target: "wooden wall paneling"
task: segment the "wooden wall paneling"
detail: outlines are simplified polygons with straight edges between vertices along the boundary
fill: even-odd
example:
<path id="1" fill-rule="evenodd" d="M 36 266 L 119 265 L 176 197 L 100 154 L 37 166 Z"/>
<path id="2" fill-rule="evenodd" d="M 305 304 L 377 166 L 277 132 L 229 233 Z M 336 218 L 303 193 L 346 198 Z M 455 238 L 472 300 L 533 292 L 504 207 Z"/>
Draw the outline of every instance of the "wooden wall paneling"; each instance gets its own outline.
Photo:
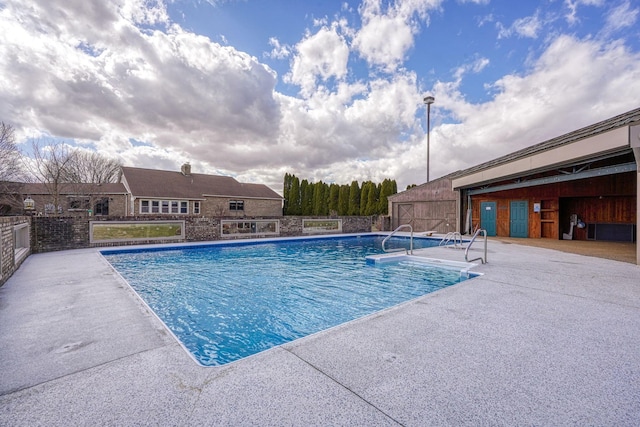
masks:
<path id="1" fill-rule="evenodd" d="M 508 237 L 510 234 L 510 227 L 509 229 L 510 220 L 509 199 L 497 199 L 496 202 L 497 211 L 496 218 L 496 232 L 497 236 L 503 236 Z"/>

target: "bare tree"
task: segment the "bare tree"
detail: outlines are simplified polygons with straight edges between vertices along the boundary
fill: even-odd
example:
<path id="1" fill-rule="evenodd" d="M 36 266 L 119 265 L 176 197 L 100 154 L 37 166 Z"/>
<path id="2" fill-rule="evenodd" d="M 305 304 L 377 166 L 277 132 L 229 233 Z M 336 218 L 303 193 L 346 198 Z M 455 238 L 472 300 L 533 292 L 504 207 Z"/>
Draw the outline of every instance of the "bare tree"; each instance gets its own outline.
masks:
<path id="1" fill-rule="evenodd" d="M 20 181 L 24 180 L 25 176 L 22 166 L 21 159 L 21 155 L 15 143 L 15 139 L 14 128 L 10 125 L 0 121 L 0 213 L 7 213 L 14 209 L 20 209 L 22 206 L 22 200 L 15 195 L 20 194 Z"/>
<path id="2" fill-rule="evenodd" d="M 99 184 L 116 182 L 119 180 L 121 171 L 121 164 L 117 161 L 101 155 L 95 152 L 75 150 L 70 163 L 65 172 L 66 174 L 65 178 L 66 182 Z"/>
<path id="3" fill-rule="evenodd" d="M 74 160 L 75 152 L 70 149 L 68 145 L 61 142 L 34 140 L 32 143 L 32 153 L 33 157 L 31 161 L 27 163 L 31 173 L 36 180 L 44 185 L 54 209 L 51 213 L 55 213 L 61 205 L 61 193 L 69 175 L 68 170 Z"/>
<path id="4" fill-rule="evenodd" d="M 31 162 L 31 171 L 35 178 L 44 185 L 50 197 L 51 204 L 55 209 L 49 209 L 49 213 L 57 213 L 61 206 L 69 205 L 70 209 L 88 210 L 93 208 L 95 196 L 100 192 L 100 185 L 105 183 L 116 182 L 120 177 L 121 166 L 119 162 L 96 153 L 75 148 L 61 142 L 35 141 L 32 145 L 33 158 Z M 61 203 L 63 192 L 69 199 L 69 203 Z"/>
<path id="5" fill-rule="evenodd" d="M 101 155 L 98 153 L 76 149 L 73 153 L 71 161 L 65 172 L 65 180 L 69 189 L 74 195 L 74 199 L 70 201 L 76 209 L 91 210 L 95 212 L 98 208 L 98 203 L 102 206 L 101 210 L 104 210 L 104 202 L 109 199 L 101 195 L 101 184 L 117 182 L 120 178 L 121 172 L 121 164 L 117 161 Z"/>
<path id="6" fill-rule="evenodd" d="M 4 182 L 9 181 L 17 181 L 22 177 L 23 173 L 20 160 L 21 158 L 20 153 L 15 144 L 15 139 L 13 126 L 0 122 L 0 181 Z"/>

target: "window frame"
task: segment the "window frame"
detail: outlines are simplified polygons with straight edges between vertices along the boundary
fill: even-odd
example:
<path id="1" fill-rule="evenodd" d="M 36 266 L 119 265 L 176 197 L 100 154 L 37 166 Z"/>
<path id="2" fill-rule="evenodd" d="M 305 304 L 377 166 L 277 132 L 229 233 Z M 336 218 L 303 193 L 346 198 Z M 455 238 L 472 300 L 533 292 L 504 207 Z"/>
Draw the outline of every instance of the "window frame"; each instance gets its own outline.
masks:
<path id="1" fill-rule="evenodd" d="M 27 256 L 30 251 L 30 223 L 24 223 L 13 226 L 13 236 L 14 258 L 14 264 L 19 264 Z"/>
<path id="2" fill-rule="evenodd" d="M 189 200 L 163 199 L 140 199 L 139 208 L 139 214 L 157 214 L 166 215 L 170 214 L 177 215 L 189 215 Z M 198 207 L 200 202 L 194 202 Z"/>
<path id="3" fill-rule="evenodd" d="M 95 204 L 94 207 L 94 215 L 107 216 L 109 215 L 109 203 L 110 201 L 108 197 L 103 197 L 105 198 L 98 199 Z"/>
<path id="4" fill-rule="evenodd" d="M 230 200 L 229 203 L 229 211 L 233 212 L 237 212 L 244 211 L 244 200 Z"/>

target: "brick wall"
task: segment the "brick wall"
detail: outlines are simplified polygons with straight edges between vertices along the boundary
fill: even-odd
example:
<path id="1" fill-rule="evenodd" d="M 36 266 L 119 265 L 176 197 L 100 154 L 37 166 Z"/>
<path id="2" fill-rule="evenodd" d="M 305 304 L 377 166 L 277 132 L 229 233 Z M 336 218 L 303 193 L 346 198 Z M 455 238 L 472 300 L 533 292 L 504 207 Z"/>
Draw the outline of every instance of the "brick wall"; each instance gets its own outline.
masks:
<path id="1" fill-rule="evenodd" d="M 71 200 L 86 198 L 89 202 L 89 208 L 95 210 L 95 206 L 98 201 L 104 198 L 109 198 L 109 216 L 122 216 L 127 214 L 128 196 L 123 194 L 108 194 L 104 195 L 98 194 L 91 197 L 87 196 L 69 197 L 66 195 L 61 195 L 59 199 L 59 205 L 62 207 L 64 215 L 72 216 L 79 215 L 88 215 L 86 209 L 72 210 L 70 204 Z M 29 196 L 35 201 L 35 210 L 36 214 L 45 214 L 45 205 L 53 202 L 50 195 L 33 194 Z"/>
<path id="2" fill-rule="evenodd" d="M 36 216 L 32 217 L 31 234 L 31 247 L 33 253 L 93 247 L 101 247 L 146 244 L 170 243 L 196 241 L 211 241 L 225 239 L 250 238 L 261 237 L 256 235 L 226 236 L 220 236 L 220 221 L 224 219 L 239 219 L 234 217 L 213 217 L 178 215 L 146 215 L 115 217 L 110 216 L 106 217 L 102 216 L 86 217 L 52 217 Z M 126 242 L 100 243 L 89 243 L 90 221 L 165 221 L 168 220 L 185 220 L 185 240 L 157 240 Z M 247 221 L 255 219 L 271 219 L 280 221 L 280 236 L 302 236 L 302 218 L 323 218 L 321 217 L 308 217 L 286 216 L 279 217 L 241 218 Z M 372 217 L 342 217 L 342 233 L 370 232 L 372 228 Z"/>
<path id="3" fill-rule="evenodd" d="M 201 203 L 201 214 L 213 217 L 219 216 L 238 217 L 269 217 L 282 215 L 282 200 L 254 199 L 232 198 L 220 197 L 206 197 L 206 200 Z M 235 212 L 229 210 L 229 202 L 232 200 L 240 200 L 244 202 L 244 210 Z"/>
<path id="4" fill-rule="evenodd" d="M 24 253 L 24 255 L 16 260 L 15 253 L 15 239 L 14 230 L 16 226 L 29 223 L 29 217 L 21 216 L 13 216 L 11 217 L 0 217 L 0 285 L 4 284 L 18 268 L 30 252 L 28 251 Z"/>

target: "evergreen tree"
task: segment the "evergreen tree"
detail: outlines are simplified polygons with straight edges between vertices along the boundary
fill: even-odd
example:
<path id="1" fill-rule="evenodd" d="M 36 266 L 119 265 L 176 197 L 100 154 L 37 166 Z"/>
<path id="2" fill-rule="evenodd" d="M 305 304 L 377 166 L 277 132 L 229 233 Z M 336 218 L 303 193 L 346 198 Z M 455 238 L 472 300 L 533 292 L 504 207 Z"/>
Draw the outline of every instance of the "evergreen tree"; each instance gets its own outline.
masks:
<path id="1" fill-rule="evenodd" d="M 325 215 L 325 216 L 329 214 L 329 206 L 330 188 L 329 184 L 325 183 L 324 182 L 322 186 L 323 188 L 323 202 L 322 206 L 321 215 Z"/>
<path id="2" fill-rule="evenodd" d="M 378 206 L 378 214 L 385 214 L 388 210 L 388 203 L 387 196 L 390 191 L 390 186 L 386 178 L 382 183 L 380 188 L 380 192 Z"/>
<path id="3" fill-rule="evenodd" d="M 395 180 L 385 179 L 382 184 L 380 193 L 379 198 L 379 206 L 378 204 L 379 214 L 386 215 L 388 212 L 388 196 L 397 193 L 397 184 Z"/>
<path id="4" fill-rule="evenodd" d="M 288 213 L 289 195 L 290 193 L 293 176 L 288 173 L 285 173 L 283 185 L 283 192 L 284 204 L 283 211 L 286 215 Z"/>
<path id="5" fill-rule="evenodd" d="M 348 215 L 356 215 L 354 216 L 360 215 L 360 190 L 358 182 L 354 180 L 350 186 L 349 196 L 349 200 Z"/>
<path id="6" fill-rule="evenodd" d="M 338 215 L 345 216 L 343 215 L 348 215 L 349 209 L 349 200 L 350 186 L 345 184 L 345 185 L 340 186 L 339 196 L 338 211 Z"/>
<path id="7" fill-rule="evenodd" d="M 306 216 L 307 215 L 312 215 L 313 207 L 312 209 L 313 187 L 309 183 L 307 179 L 303 179 L 300 184 L 301 200 L 301 214 Z"/>
<path id="8" fill-rule="evenodd" d="M 300 185 L 299 178 L 294 175 L 293 174 L 291 182 L 291 187 L 289 193 L 289 199 L 288 208 L 286 212 L 287 215 L 300 215 L 301 213 Z"/>
<path id="9" fill-rule="evenodd" d="M 313 215 L 322 215 L 324 210 L 324 206 L 326 202 L 324 194 L 324 182 L 320 181 L 314 185 L 313 204 Z"/>
<path id="10" fill-rule="evenodd" d="M 370 185 L 370 181 L 365 181 L 362 185 L 360 195 L 360 215 L 366 215 L 366 209 L 368 200 L 368 196 L 370 188 L 369 183 Z"/>
<path id="11" fill-rule="evenodd" d="M 355 179 L 351 184 L 340 185 L 333 183 L 329 185 L 321 181 L 314 183 L 306 179 L 301 180 L 293 174 L 285 173 L 283 185 L 283 196 L 285 200 L 284 215 L 314 215 L 323 216 L 331 214 L 346 215 L 366 215 L 387 214 L 388 196 L 397 193 L 397 184 L 395 180 L 386 179 L 381 183 L 375 183 L 369 180 L 362 183 L 361 188 Z"/>
<path id="12" fill-rule="evenodd" d="M 364 214 L 369 216 L 378 214 L 378 190 L 375 184 L 371 182 L 369 185 L 369 189 L 367 202 L 366 209 Z"/>
<path id="13" fill-rule="evenodd" d="M 335 213 L 336 215 L 339 211 L 339 201 L 340 187 L 338 184 L 332 183 L 329 188 L 328 205 L 328 213 L 331 214 Z"/>

